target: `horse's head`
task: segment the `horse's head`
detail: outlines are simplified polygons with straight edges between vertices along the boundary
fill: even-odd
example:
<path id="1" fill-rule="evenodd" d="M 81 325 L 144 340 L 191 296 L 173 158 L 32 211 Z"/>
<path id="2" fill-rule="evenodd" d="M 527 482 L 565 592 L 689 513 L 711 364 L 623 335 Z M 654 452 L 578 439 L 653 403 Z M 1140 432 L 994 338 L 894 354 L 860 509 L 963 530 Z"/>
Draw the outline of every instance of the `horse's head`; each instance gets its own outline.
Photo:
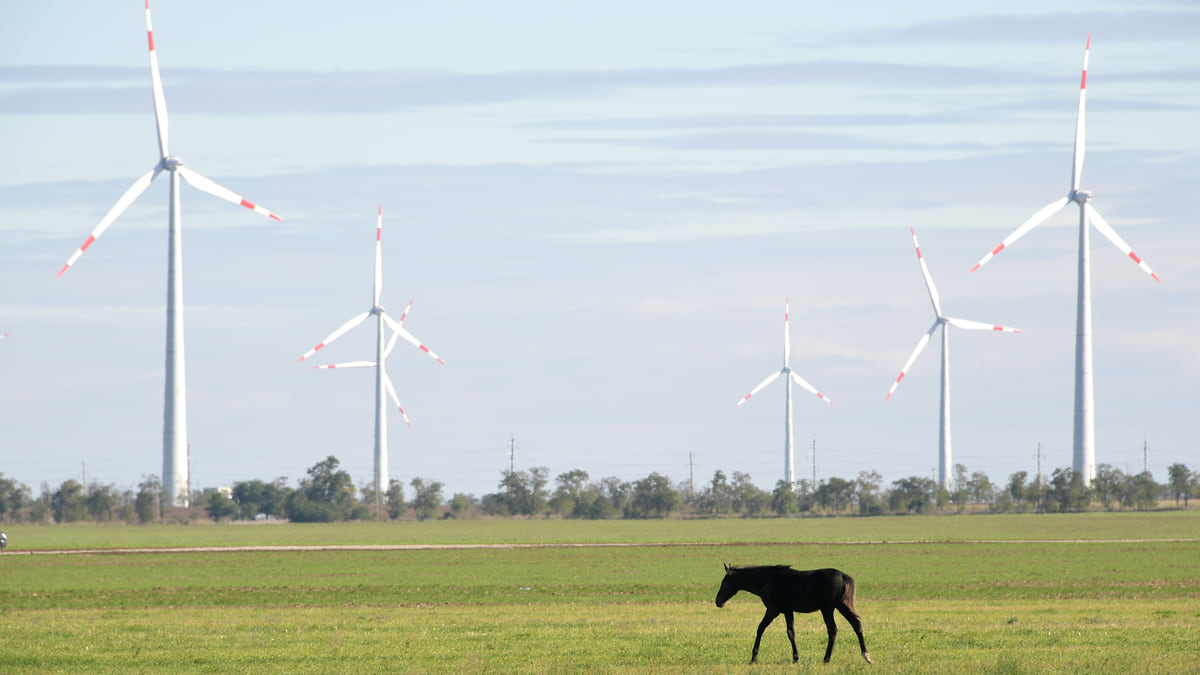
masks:
<path id="1" fill-rule="evenodd" d="M 736 584 L 735 579 L 736 569 L 725 564 L 725 575 L 722 582 L 715 599 L 715 603 L 718 608 L 723 607 L 728 600 L 740 590 Z"/>

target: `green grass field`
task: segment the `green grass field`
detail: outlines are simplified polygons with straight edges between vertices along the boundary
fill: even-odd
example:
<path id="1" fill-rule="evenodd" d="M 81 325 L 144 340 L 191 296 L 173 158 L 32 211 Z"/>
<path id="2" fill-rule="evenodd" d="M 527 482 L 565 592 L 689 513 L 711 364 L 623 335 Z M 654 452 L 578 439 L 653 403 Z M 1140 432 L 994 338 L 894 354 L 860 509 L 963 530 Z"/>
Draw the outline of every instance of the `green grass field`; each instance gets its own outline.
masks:
<path id="1" fill-rule="evenodd" d="M 387 524 L 121 527 L 6 527 L 13 547 L 0 556 L 0 668 L 7 672 L 154 672 L 171 671 L 308 672 L 749 672 L 748 659 L 761 606 L 753 595 L 738 595 L 722 610 L 712 605 L 724 563 L 787 563 L 800 568 L 836 566 L 854 575 L 873 667 L 861 661 L 852 631 L 843 622 L 831 665 L 821 665 L 825 638 L 819 614 L 797 616 L 798 666 L 792 664 L 781 618 L 765 634 L 757 671 L 1060 673 L 1200 672 L 1200 511 L 1124 514 L 728 520 L 415 522 Z M 387 550 L 222 551 L 135 553 L 30 553 L 63 549 L 322 544 L 340 545 L 405 544 L 605 544 L 601 546 Z M 623 542 L 672 545 L 614 546 Z"/>

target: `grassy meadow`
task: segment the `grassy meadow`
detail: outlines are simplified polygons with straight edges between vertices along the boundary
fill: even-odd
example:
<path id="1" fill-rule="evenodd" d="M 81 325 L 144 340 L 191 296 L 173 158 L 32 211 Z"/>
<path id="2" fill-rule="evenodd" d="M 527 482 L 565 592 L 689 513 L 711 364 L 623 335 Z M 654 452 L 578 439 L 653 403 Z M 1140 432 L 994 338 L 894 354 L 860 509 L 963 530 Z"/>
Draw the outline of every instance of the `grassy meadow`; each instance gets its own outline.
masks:
<path id="1" fill-rule="evenodd" d="M 1150 513 L 929 517 L 624 521 L 494 521 L 374 523 L 326 525 L 6 527 L 12 547 L 0 557 L 0 668 L 7 672 L 239 671 L 244 672 L 751 672 L 747 662 L 762 607 L 754 596 L 739 594 L 722 610 L 712 605 L 724 562 L 842 568 L 858 580 L 858 606 L 875 666 L 862 662 L 850 627 L 842 621 L 832 663 L 821 665 L 825 636 L 819 615 L 796 616 L 800 663 L 793 666 L 781 618 L 765 633 L 758 671 L 1060 673 L 1200 672 L 1200 511 Z M 421 545 L 427 548 L 239 551 L 213 547 L 319 545 Z M 120 549 L 200 546 L 195 552 L 120 553 Z M 60 555 L 64 549 L 108 550 Z M 478 544 L 537 546 L 480 548 Z"/>

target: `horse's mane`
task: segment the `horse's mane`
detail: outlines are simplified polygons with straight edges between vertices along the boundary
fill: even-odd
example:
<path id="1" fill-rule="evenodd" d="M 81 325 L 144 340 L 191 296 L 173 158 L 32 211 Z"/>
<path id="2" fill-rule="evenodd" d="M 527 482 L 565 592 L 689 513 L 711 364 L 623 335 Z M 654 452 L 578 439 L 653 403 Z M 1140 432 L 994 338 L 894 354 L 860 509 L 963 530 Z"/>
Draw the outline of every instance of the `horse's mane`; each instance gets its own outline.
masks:
<path id="1" fill-rule="evenodd" d="M 791 565 L 781 564 L 774 565 L 735 566 L 729 566 L 729 572 L 740 572 L 747 571 L 752 572 L 756 571 L 760 572 L 771 571 L 779 571 L 792 570 Z"/>

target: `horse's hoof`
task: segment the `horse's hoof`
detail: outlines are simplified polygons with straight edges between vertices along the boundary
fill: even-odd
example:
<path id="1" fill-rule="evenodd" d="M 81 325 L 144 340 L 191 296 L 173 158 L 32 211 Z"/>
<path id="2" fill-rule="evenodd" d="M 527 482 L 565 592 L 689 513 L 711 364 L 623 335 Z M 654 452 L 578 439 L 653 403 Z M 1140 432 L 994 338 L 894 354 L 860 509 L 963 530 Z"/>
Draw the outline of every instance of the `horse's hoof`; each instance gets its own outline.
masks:
<path id="1" fill-rule="evenodd" d="M 863 656 L 865 660 L 868 664 L 873 664 L 873 662 L 868 652 L 863 652 Z"/>

